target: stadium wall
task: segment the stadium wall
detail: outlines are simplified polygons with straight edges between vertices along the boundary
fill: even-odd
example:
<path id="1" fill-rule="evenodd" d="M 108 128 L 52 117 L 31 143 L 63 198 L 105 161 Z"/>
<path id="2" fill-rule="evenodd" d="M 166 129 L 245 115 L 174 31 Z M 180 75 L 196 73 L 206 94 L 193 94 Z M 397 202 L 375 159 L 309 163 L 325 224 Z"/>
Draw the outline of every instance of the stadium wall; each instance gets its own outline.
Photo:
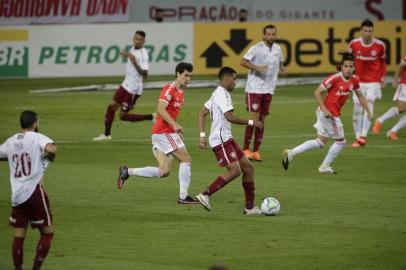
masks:
<path id="1" fill-rule="evenodd" d="M 150 75 L 173 74 L 174 65 L 181 61 L 194 62 L 196 75 L 216 74 L 219 67 L 226 65 L 233 66 L 239 72 L 243 73 L 247 71 L 239 66 L 239 61 L 251 45 L 261 40 L 263 27 L 267 23 L 166 23 L 162 24 L 148 23 L 126 24 L 58 25 L 0 27 L 0 78 L 19 77 L 37 78 L 42 77 L 79 77 L 102 76 L 122 76 L 125 71 L 125 63 L 119 55 L 120 48 L 130 48 L 135 30 L 141 29 L 147 32 L 146 47 L 150 56 Z M 289 73 L 302 74 L 314 74 L 334 71 L 334 62 L 339 59 L 338 52 L 346 49 L 347 42 L 358 35 L 360 21 L 338 22 L 325 21 L 321 22 L 277 22 L 279 43 L 283 49 L 285 60 Z M 395 21 L 378 21 L 375 25 L 375 35 L 387 44 L 388 71 L 394 71 L 396 64 L 406 52 L 406 22 L 401 20 Z"/>

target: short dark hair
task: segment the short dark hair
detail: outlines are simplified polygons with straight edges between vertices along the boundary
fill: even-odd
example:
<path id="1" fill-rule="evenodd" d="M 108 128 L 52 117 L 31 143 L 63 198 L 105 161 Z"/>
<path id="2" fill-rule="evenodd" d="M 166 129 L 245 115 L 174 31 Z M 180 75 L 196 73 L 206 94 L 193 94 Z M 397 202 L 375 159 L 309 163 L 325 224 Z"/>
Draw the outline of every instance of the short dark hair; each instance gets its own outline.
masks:
<path id="1" fill-rule="evenodd" d="M 361 24 L 361 28 L 365 26 L 366 27 L 374 27 L 374 25 L 372 21 L 368 19 L 364 20 Z"/>
<path id="2" fill-rule="evenodd" d="M 345 52 L 341 53 L 342 56 L 341 65 L 345 62 L 343 61 L 354 61 L 354 57 L 351 53 Z"/>
<path id="3" fill-rule="evenodd" d="M 336 69 L 339 71 L 343 70 L 342 69 L 341 67 L 344 63 L 344 61 L 354 61 L 354 57 L 351 53 L 347 52 L 341 52 L 338 54 L 342 56 L 342 57 L 341 61 L 336 63 Z"/>
<path id="4" fill-rule="evenodd" d="M 33 112 L 35 111 L 25 110 L 27 111 L 23 111 L 20 116 L 20 124 L 23 129 L 31 128 L 34 123 L 38 121 L 37 113 Z"/>
<path id="5" fill-rule="evenodd" d="M 265 34 L 267 28 L 268 29 L 277 29 L 275 25 L 269 24 L 271 25 L 266 25 L 263 29 L 263 34 Z"/>
<path id="6" fill-rule="evenodd" d="M 146 33 L 145 32 L 141 30 L 137 30 L 135 33 L 135 35 L 139 35 L 143 37 L 144 39 L 146 37 Z"/>
<path id="7" fill-rule="evenodd" d="M 225 66 L 227 67 L 223 67 L 219 70 L 219 74 L 218 75 L 220 80 L 221 80 L 227 75 L 233 76 L 231 75 L 236 74 L 236 72 L 233 68 L 229 67 Z"/>
<path id="8" fill-rule="evenodd" d="M 189 63 L 183 62 L 181 62 L 177 64 L 175 71 L 175 75 L 177 75 L 177 73 L 182 74 L 184 71 L 193 72 L 193 65 Z"/>

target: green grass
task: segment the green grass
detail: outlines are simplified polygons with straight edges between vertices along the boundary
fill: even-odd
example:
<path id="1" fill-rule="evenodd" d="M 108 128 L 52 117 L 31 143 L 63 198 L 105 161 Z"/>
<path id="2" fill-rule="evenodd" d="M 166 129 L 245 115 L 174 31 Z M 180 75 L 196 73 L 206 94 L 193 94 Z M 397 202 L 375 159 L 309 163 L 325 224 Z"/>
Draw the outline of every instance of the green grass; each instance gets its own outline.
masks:
<path id="1" fill-rule="evenodd" d="M 351 119 L 352 105 L 350 99 L 344 109 L 342 117 L 345 127 L 348 145 L 333 164 L 339 175 L 321 175 L 316 171 L 328 149 L 310 151 L 297 157 L 286 173 L 280 165 L 280 154 L 283 148 L 294 146 L 315 136 L 315 103 L 312 93 L 315 86 L 279 87 L 273 101 L 271 115 L 267 118 L 265 136 L 262 151 L 264 162 L 255 164 L 256 197 L 257 204 L 264 196 L 275 196 L 281 203 L 282 208 L 279 217 L 246 217 L 242 215 L 243 203 L 243 192 L 239 178 L 211 198 L 212 212 L 207 212 L 200 206 L 188 207 L 175 204 L 178 192 L 177 163 L 168 178 L 158 180 L 130 179 L 122 192 L 116 189 L 117 168 L 121 164 L 137 167 L 155 164 L 150 145 L 150 122 L 143 122 L 134 124 L 115 121 L 113 125 L 113 141 L 109 143 L 94 143 L 90 140 L 102 132 L 105 108 L 113 92 L 94 92 L 43 94 L 28 94 L 27 90 L 104 83 L 120 83 L 121 78 L 76 79 L 45 79 L 0 81 L 0 142 L 19 130 L 18 121 L 19 113 L 24 109 L 33 109 L 40 114 L 40 131 L 55 140 L 58 146 L 58 155 L 55 163 L 48 170 L 45 177 L 45 187 L 49 195 L 54 216 L 55 235 L 52 247 L 44 265 L 43 270 L 78 269 L 166 269 L 170 270 L 189 269 L 203 270 L 215 263 L 227 265 L 231 270 L 274 269 L 406 269 L 406 129 L 399 133 L 400 141 L 391 142 L 382 134 L 369 137 L 368 145 L 365 149 L 352 150 L 349 146 L 353 138 Z M 212 151 L 198 151 L 197 112 L 210 94 L 211 89 L 186 90 L 186 102 L 179 120 L 185 131 L 186 144 L 193 160 L 191 194 L 199 193 L 223 170 L 216 165 Z M 13 233 L 7 223 L 10 210 L 10 192 L 7 163 L 1 162 L 0 167 L 0 269 L 12 269 L 11 244 Z M 159 90 L 146 91 L 136 106 L 135 112 L 151 112 L 155 110 Z M 30 230 L 25 243 L 25 268 L 30 269 L 39 232 Z M 384 98 L 376 103 L 375 115 L 380 115 L 390 106 L 394 90 L 388 87 L 384 92 Z M 243 91 L 237 88 L 233 94 L 236 115 L 246 116 Z M 240 126 L 233 126 L 233 135 L 241 143 L 244 129 Z M 384 124 L 384 130 L 389 129 L 398 119 L 394 119 Z"/>

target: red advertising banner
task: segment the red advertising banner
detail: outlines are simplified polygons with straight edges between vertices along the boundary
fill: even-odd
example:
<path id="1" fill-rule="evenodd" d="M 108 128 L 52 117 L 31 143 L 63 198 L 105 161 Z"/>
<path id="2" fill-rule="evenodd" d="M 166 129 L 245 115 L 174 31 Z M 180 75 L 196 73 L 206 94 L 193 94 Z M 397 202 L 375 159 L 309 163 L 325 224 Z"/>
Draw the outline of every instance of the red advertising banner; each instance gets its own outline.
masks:
<path id="1" fill-rule="evenodd" d="M 128 22 L 132 0 L 0 0 L 0 25 L 16 25 L 39 24 L 46 24 L 95 23 Z"/>

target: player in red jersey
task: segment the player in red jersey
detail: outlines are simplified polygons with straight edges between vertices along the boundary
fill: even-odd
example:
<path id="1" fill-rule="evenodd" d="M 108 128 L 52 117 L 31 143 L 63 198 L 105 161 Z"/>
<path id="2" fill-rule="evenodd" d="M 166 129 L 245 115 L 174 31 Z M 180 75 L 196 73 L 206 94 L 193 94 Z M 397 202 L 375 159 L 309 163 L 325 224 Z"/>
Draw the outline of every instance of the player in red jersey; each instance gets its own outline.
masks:
<path id="1" fill-rule="evenodd" d="M 390 109 L 377 119 L 374 125 L 373 129 L 373 133 L 377 134 L 380 132 L 382 124 L 387 120 L 396 116 L 406 111 L 406 54 L 397 67 L 394 75 L 392 84 L 396 91 L 392 101 L 396 102 L 396 106 L 391 107 Z M 403 115 L 395 125 L 392 129 L 387 132 L 387 136 L 392 140 L 398 140 L 397 131 L 402 128 L 406 126 L 406 115 Z M 400 83 L 398 82 L 400 77 Z"/>
<path id="2" fill-rule="evenodd" d="M 190 184 L 191 172 L 191 158 L 183 141 L 183 127 L 179 125 L 176 121 L 184 101 L 184 92 L 183 88 L 187 86 L 191 79 L 193 68 L 192 64 L 181 62 L 176 67 L 176 78 L 174 82 L 166 84 L 160 94 L 157 110 L 157 120 L 152 129 L 152 149 L 159 167 L 129 168 L 125 166 L 121 166 L 119 170 L 118 184 L 118 188 L 122 189 L 124 182 L 131 176 L 137 176 L 149 178 L 160 178 L 167 177 L 171 170 L 173 156 L 180 162 L 179 171 L 179 177 L 180 191 L 178 201 L 179 204 L 198 204 L 198 201 L 188 195 L 188 189 Z"/>
<path id="3" fill-rule="evenodd" d="M 39 270 L 45 259 L 51 246 L 51 241 L 53 237 L 52 215 L 48 197 L 43 187 L 43 175 L 50 162 L 54 160 L 57 151 L 53 140 L 38 132 L 38 117 L 36 113 L 32 111 L 23 111 L 20 117 L 21 131 L 8 139 L 6 142 L 0 145 L 0 160 L 8 161 L 10 170 L 10 180 L 12 193 L 11 200 L 12 207 L 11 214 L 9 219 L 10 225 L 14 227 L 14 239 L 12 247 L 12 253 L 15 270 L 23 270 L 23 247 L 27 231 L 28 223 L 33 228 L 38 228 L 41 235 L 38 244 L 32 268 L 34 270 Z"/>
<path id="4" fill-rule="evenodd" d="M 354 68 L 354 64 L 353 55 L 344 52 L 341 63 L 341 71 L 326 78 L 314 92 L 314 95 L 319 105 L 316 112 L 317 118 L 317 123 L 313 126 L 317 129 L 318 137 L 314 140 L 309 140 L 299 145 L 292 149 L 287 149 L 283 151 L 282 166 L 287 170 L 290 163 L 296 155 L 315 148 L 323 148 L 327 142 L 331 137 L 334 141 L 321 165 L 318 169 L 320 173 L 331 174 L 336 173 L 330 165 L 341 151 L 344 147 L 346 142 L 344 134 L 343 125 L 340 119 L 341 110 L 352 91 L 356 94 L 361 105 L 367 113 L 368 119 L 372 119 L 372 115 L 367 102 L 360 90 L 359 79 L 353 74 Z M 327 95 L 323 101 L 322 93 L 327 91 Z"/>
<path id="5" fill-rule="evenodd" d="M 355 74 L 360 78 L 360 87 L 361 91 L 368 103 L 371 112 L 373 113 L 374 103 L 376 99 L 380 99 L 382 95 L 381 90 L 385 85 L 386 65 L 386 61 L 385 44 L 381 41 L 373 37 L 373 22 L 366 20 L 361 23 L 361 37 L 353 40 L 349 44 L 348 51 L 353 54 L 355 61 Z M 353 148 L 358 148 L 366 144 L 366 139 L 371 123 L 361 105 L 356 95 L 353 95 L 354 106 L 353 113 L 353 124 L 356 140 L 352 145 Z"/>

